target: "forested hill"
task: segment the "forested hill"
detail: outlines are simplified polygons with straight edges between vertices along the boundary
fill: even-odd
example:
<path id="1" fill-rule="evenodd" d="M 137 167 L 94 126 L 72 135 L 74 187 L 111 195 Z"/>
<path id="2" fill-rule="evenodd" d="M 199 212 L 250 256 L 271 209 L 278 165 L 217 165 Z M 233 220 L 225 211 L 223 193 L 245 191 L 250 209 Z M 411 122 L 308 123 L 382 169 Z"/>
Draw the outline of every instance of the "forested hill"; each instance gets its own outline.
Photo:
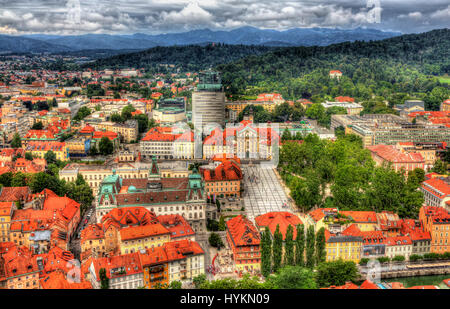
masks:
<path id="1" fill-rule="evenodd" d="M 254 55 L 226 64 L 217 67 L 223 74 L 223 81 L 229 93 L 249 94 L 264 91 L 279 91 L 288 98 L 310 97 L 315 95 L 322 97 L 338 95 L 348 95 L 363 99 L 367 99 L 373 95 L 382 95 L 386 98 L 391 92 L 424 93 L 428 92 L 439 85 L 438 78 L 433 78 L 429 75 L 439 76 L 450 73 L 450 29 L 442 29 L 420 34 L 404 35 L 379 41 L 362 42 L 358 41 L 352 43 L 347 42 L 321 47 L 297 47 L 283 48 L 260 55 Z M 340 82 L 328 78 L 328 70 L 339 69 L 344 75 Z"/>
<path id="2" fill-rule="evenodd" d="M 252 55 L 258 55 L 278 49 L 273 47 L 250 45 L 229 45 L 217 43 L 218 44 L 195 45 L 164 47 L 156 47 L 143 51 L 132 53 L 124 54 L 98 60 L 84 66 L 97 69 L 112 68 L 123 68 L 128 67 L 152 69 L 156 70 L 159 64 L 173 64 L 178 67 L 183 71 L 197 71 L 224 64 Z"/>

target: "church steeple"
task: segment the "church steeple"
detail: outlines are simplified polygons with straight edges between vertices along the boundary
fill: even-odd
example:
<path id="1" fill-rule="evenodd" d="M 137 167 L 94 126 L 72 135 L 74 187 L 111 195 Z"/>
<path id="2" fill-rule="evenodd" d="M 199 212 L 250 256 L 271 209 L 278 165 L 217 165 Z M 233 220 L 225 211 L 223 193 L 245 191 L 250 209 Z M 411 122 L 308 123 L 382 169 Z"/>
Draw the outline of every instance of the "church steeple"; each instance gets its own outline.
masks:
<path id="1" fill-rule="evenodd" d="M 148 180 L 151 180 L 160 179 L 159 168 L 158 168 L 156 156 L 152 156 L 152 162 L 150 167 L 148 176 Z"/>
<path id="2" fill-rule="evenodd" d="M 158 166 L 156 156 L 152 156 L 152 162 L 149 171 L 148 178 L 147 189 L 153 191 L 157 191 L 162 189 L 162 184 Z"/>

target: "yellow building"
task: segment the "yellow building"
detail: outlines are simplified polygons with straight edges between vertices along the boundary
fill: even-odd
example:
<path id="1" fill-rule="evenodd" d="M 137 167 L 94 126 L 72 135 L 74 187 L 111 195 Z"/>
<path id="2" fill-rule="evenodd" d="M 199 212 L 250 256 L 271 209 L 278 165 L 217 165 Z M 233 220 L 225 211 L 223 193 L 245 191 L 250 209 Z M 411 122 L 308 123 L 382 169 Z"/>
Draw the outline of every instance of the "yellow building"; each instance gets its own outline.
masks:
<path id="1" fill-rule="evenodd" d="M 137 252 L 151 248 L 159 247 L 170 241 L 170 232 L 161 223 L 152 224 L 141 226 L 132 226 L 121 229 L 119 233 L 120 237 L 120 250 L 121 254 L 125 254 L 130 253 Z"/>
<path id="2" fill-rule="evenodd" d="M 103 224 L 91 224 L 82 230 L 80 244 L 82 253 L 91 253 L 88 255 L 95 258 L 104 256 L 114 250 L 115 248 L 114 244 L 107 240 L 105 236 L 108 233 L 105 233 Z M 82 256 L 83 261 L 87 256 Z M 110 237 L 112 241 L 115 237 L 111 237 Z M 110 233 L 111 236 L 113 235 Z"/>
<path id="3" fill-rule="evenodd" d="M 13 202 L 0 202 L 0 238 L 1 242 L 8 242 L 10 241 L 9 236 L 10 225 L 12 214 L 13 216 L 14 207 L 15 207 Z"/>
<path id="4" fill-rule="evenodd" d="M 360 261 L 361 257 L 363 242 L 362 237 L 352 236 L 339 236 L 331 234 L 326 230 L 325 234 L 326 240 L 326 244 L 325 248 L 326 252 L 326 262 L 339 260 L 350 261 L 357 263 Z"/>
<path id="5" fill-rule="evenodd" d="M 188 177 L 190 173 L 188 167 L 189 162 L 179 161 L 174 161 L 172 162 L 162 162 L 158 164 L 159 171 L 162 178 L 186 178 Z"/>
<path id="6" fill-rule="evenodd" d="M 134 178 L 148 178 L 148 166 L 140 163 L 124 162 L 120 163 L 115 163 L 108 165 L 92 165 L 73 163 L 68 165 L 59 171 L 59 178 L 68 182 L 75 181 L 79 173 L 85 180 L 93 191 L 94 196 L 95 196 L 102 181 L 106 177 L 112 175 L 114 173 L 125 179 Z"/>
<path id="7" fill-rule="evenodd" d="M 65 141 L 68 151 L 71 154 L 86 154 L 86 139 L 82 137 L 77 138 L 76 136 Z"/>
<path id="8" fill-rule="evenodd" d="M 377 220 L 376 213 L 373 211 L 340 211 L 339 214 L 344 216 L 351 220 L 352 222 L 353 223 L 357 225 L 359 229 L 363 232 L 368 231 L 375 231 L 377 227 Z"/>
<path id="9" fill-rule="evenodd" d="M 129 120 L 122 124 L 123 123 L 116 123 L 108 121 L 99 123 L 97 126 L 97 130 L 110 131 L 117 133 L 121 136 L 121 138 L 125 143 L 129 143 L 132 141 L 137 141 L 138 135 L 138 124 L 136 120 L 132 119 L 133 120 Z"/>
<path id="10" fill-rule="evenodd" d="M 334 219 L 337 215 L 337 209 L 335 208 L 319 208 L 310 212 L 303 217 L 302 216 L 302 221 L 303 221 L 305 225 L 305 229 L 309 229 L 307 228 L 314 225 L 314 228 L 315 232 L 319 231 L 322 227 L 327 230 L 328 230 L 328 228 L 329 224 L 334 222 Z"/>
<path id="11" fill-rule="evenodd" d="M 226 102 L 225 107 L 226 108 L 234 111 L 238 114 L 244 110 L 246 106 L 252 105 L 255 106 L 262 106 L 265 110 L 269 112 L 273 112 L 278 104 L 274 102 L 270 101 L 256 101 L 250 100 L 252 101 L 232 101 Z"/>
<path id="12" fill-rule="evenodd" d="M 30 141 L 25 148 L 24 148 L 26 152 L 31 152 L 32 155 L 42 159 L 48 151 L 52 151 L 56 155 L 56 159 L 63 161 L 68 160 L 68 148 L 65 142 L 49 141 Z"/>

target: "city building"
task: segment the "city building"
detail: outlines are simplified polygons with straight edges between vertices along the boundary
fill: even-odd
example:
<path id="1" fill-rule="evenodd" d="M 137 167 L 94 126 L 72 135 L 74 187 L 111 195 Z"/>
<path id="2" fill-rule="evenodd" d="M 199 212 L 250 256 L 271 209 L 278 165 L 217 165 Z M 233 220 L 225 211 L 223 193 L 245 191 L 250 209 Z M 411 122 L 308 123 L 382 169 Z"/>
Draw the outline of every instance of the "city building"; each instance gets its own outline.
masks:
<path id="1" fill-rule="evenodd" d="M 109 289 L 136 289 L 144 286 L 143 279 L 143 272 L 140 260 L 139 253 L 136 252 L 123 255 L 118 255 L 110 257 L 104 257 L 93 259 L 89 268 L 92 287 L 98 290 L 101 286 L 100 270 L 105 268 L 105 274 L 109 281 Z"/>
<path id="2" fill-rule="evenodd" d="M 375 258 L 385 256 L 386 252 L 386 245 L 385 238 L 382 231 L 376 230 L 371 230 L 361 231 L 357 224 L 352 224 L 342 232 L 342 235 L 358 237 L 362 237 L 363 242 L 362 249 L 361 258 Z"/>
<path id="3" fill-rule="evenodd" d="M 116 174 L 105 177 L 102 181 L 95 200 L 97 218 L 100 218 L 111 210 L 117 208 L 142 206 L 152 211 L 157 215 L 178 214 L 183 215 L 196 232 L 203 232 L 206 228 L 205 216 L 206 204 L 206 196 L 204 190 L 204 186 L 200 174 L 195 170 L 186 178 L 161 178 L 156 159 L 154 157 L 146 178 L 137 178 L 125 179 Z"/>
<path id="4" fill-rule="evenodd" d="M 425 230 L 431 234 L 431 242 L 430 253 L 442 253 L 450 251 L 450 213 L 442 207 L 434 206 L 423 206 L 420 210 L 419 215 L 419 219 Z"/>
<path id="5" fill-rule="evenodd" d="M 131 119 L 123 123 L 116 123 L 108 121 L 97 124 L 97 130 L 107 131 L 111 131 L 120 135 L 121 142 L 127 143 L 136 142 L 138 139 L 138 123 L 136 119 Z"/>
<path id="6" fill-rule="evenodd" d="M 324 108 L 327 109 L 333 107 L 340 107 L 345 109 L 347 113 L 347 115 L 359 115 L 362 110 L 364 109 L 362 105 L 357 103 L 351 102 L 332 102 L 326 101 L 325 103 L 321 103 Z"/>
<path id="7" fill-rule="evenodd" d="M 217 72 L 208 71 L 199 73 L 199 82 L 196 89 L 192 94 L 192 104 L 193 124 L 196 129 L 202 129 L 208 125 L 218 126 L 217 125 L 223 126 L 225 122 L 225 94 L 221 82 L 220 74 Z"/>
<path id="8" fill-rule="evenodd" d="M 410 237 L 406 236 L 392 236 L 390 237 L 386 237 L 385 239 L 386 251 L 385 256 L 389 257 L 391 259 L 395 257 L 396 256 L 404 256 L 406 261 L 408 261 L 410 256 L 412 253 L 412 242 Z"/>
<path id="9" fill-rule="evenodd" d="M 231 160 L 225 161 L 218 166 L 213 169 L 201 169 L 201 171 L 205 185 L 205 189 L 206 193 L 209 198 L 216 197 L 241 197 L 241 183 L 243 178 L 243 174 L 238 164 Z"/>
<path id="10" fill-rule="evenodd" d="M 404 153 L 399 150 L 393 145 L 380 145 L 368 146 L 367 148 L 371 153 L 371 155 L 377 165 L 381 166 L 386 163 L 391 164 L 392 168 L 397 172 L 403 170 L 406 172 L 412 171 L 417 168 L 425 169 L 425 161 L 421 154 L 412 152 L 408 153 Z"/>
<path id="11" fill-rule="evenodd" d="M 329 74 L 330 78 L 335 78 L 340 79 L 341 76 L 342 78 L 343 73 L 341 71 L 337 70 L 330 70 Z"/>
<path id="12" fill-rule="evenodd" d="M 154 127 L 147 132 L 140 142 L 140 151 L 143 159 L 149 159 L 155 156 L 159 159 L 194 159 L 194 133 L 189 130 L 185 131 L 186 130 L 179 131 L 171 127 Z"/>
<path id="13" fill-rule="evenodd" d="M 239 215 L 231 219 L 226 222 L 227 230 L 227 241 L 233 253 L 233 259 L 237 270 L 241 272 L 259 272 L 261 259 L 260 248 L 260 244 L 261 238 L 258 230 L 249 219 L 241 215 Z"/>
<path id="14" fill-rule="evenodd" d="M 377 228 L 377 220 L 376 213 L 373 211 L 339 211 L 339 214 L 344 216 L 351 220 L 360 230 L 364 232 L 367 231 L 375 231 Z"/>
<path id="15" fill-rule="evenodd" d="M 327 230 L 325 230 L 325 237 L 326 241 L 325 245 L 326 257 L 326 261 L 337 261 L 335 260 L 352 261 L 358 263 L 362 257 L 363 239 L 361 236 L 352 236 L 346 235 L 332 234 Z"/>
<path id="16" fill-rule="evenodd" d="M 203 159 L 209 159 L 218 154 L 225 154 L 238 157 L 240 159 L 249 159 L 270 160 L 276 152 L 277 147 L 279 146 L 280 140 L 279 136 L 275 129 L 268 125 L 264 125 L 254 124 L 252 121 L 244 120 L 234 126 L 229 126 L 224 130 L 216 128 L 204 139 L 203 146 Z"/>
<path id="17" fill-rule="evenodd" d="M 411 254 L 415 254 L 422 255 L 430 252 L 431 248 L 431 236 L 430 232 L 425 231 L 422 225 L 419 220 L 407 219 L 402 219 L 401 226 L 402 224 L 401 234 L 410 237 L 412 244 L 412 250 Z"/>
<path id="18" fill-rule="evenodd" d="M 34 156 L 39 158 L 43 158 L 48 151 L 52 151 L 55 155 L 57 160 L 66 161 L 69 157 L 69 152 L 65 142 L 49 141 L 30 141 L 25 148 L 25 152 L 30 152 Z"/>
<path id="19" fill-rule="evenodd" d="M 0 238 L 1 242 L 10 242 L 9 235 L 11 218 L 12 218 L 14 210 L 15 210 L 15 206 L 13 202 L 0 202 Z"/>
<path id="20" fill-rule="evenodd" d="M 449 185 L 450 179 L 446 176 L 442 176 L 438 177 L 433 177 L 422 182 L 422 183 L 419 189 L 423 193 L 424 197 L 424 204 L 431 206 L 441 207 L 449 211 L 450 207 L 447 203 L 450 199 L 450 183 Z"/>

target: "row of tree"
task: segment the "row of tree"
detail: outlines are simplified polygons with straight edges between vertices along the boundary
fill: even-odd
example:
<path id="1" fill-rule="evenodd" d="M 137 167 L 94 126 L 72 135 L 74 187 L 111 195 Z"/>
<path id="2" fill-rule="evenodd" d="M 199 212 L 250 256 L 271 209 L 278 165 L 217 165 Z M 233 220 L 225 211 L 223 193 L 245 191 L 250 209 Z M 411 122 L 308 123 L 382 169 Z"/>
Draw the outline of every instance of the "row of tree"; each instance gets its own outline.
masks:
<path id="1" fill-rule="evenodd" d="M 294 229 L 292 225 L 288 225 L 284 241 L 278 224 L 273 235 L 267 226 L 261 237 L 261 272 L 266 277 L 272 273 L 276 273 L 282 266 L 297 266 L 310 268 L 310 269 L 326 260 L 325 243 L 325 231 L 323 227 L 315 234 L 313 226 L 310 226 L 305 233 L 304 225 L 300 224 L 296 226 L 296 237 L 294 241 Z"/>

